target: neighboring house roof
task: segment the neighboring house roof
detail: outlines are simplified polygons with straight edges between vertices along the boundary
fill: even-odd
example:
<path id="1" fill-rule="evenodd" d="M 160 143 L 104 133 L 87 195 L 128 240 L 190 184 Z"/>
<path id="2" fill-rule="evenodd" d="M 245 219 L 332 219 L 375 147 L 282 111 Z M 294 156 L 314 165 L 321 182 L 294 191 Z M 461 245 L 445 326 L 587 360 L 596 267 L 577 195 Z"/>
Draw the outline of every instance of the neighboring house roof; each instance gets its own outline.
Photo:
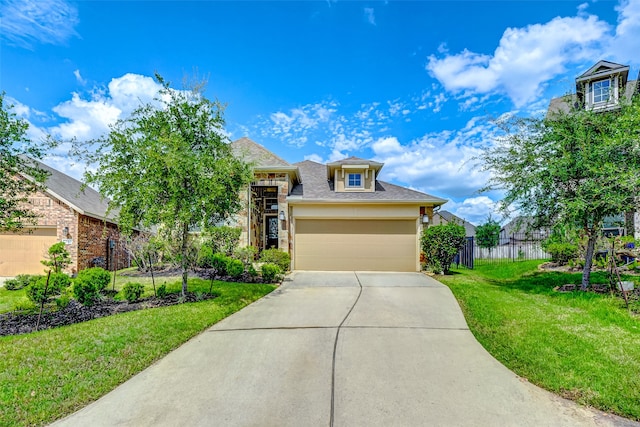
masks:
<path id="1" fill-rule="evenodd" d="M 407 202 L 430 203 L 436 205 L 443 205 L 447 200 L 424 193 L 378 180 L 374 192 L 334 192 L 334 182 L 327 180 L 327 165 L 307 160 L 293 164 L 299 168 L 302 182 L 293 188 L 288 198 L 289 202 L 302 201 L 362 201 L 381 202 L 385 201 L 394 202 Z"/>
<path id="2" fill-rule="evenodd" d="M 435 212 L 434 211 L 432 225 L 441 225 L 453 222 L 457 224 L 462 225 L 465 229 L 467 237 L 474 237 L 476 234 L 476 226 L 446 210 L 443 210 Z"/>
<path id="3" fill-rule="evenodd" d="M 254 166 L 258 168 L 277 167 L 282 167 L 291 166 L 289 163 L 271 152 L 261 145 L 246 137 L 243 137 L 230 143 L 233 153 L 237 156 L 242 156 L 246 161 L 254 163 Z"/>
<path id="4" fill-rule="evenodd" d="M 90 187 L 86 186 L 81 182 L 41 162 L 35 161 L 38 167 L 48 172 L 49 176 L 45 182 L 45 192 L 55 198 L 63 202 L 81 214 L 103 220 L 108 218 L 112 223 L 117 216 L 118 210 L 112 210 L 107 217 L 109 203 L 109 199 L 102 197 L 97 191 Z"/>
<path id="5" fill-rule="evenodd" d="M 500 232 L 505 235 L 530 233 L 548 232 L 548 227 L 544 227 L 536 228 L 533 227 L 534 222 L 532 217 L 524 216 L 517 216 L 511 221 L 506 224 L 501 228 Z"/>

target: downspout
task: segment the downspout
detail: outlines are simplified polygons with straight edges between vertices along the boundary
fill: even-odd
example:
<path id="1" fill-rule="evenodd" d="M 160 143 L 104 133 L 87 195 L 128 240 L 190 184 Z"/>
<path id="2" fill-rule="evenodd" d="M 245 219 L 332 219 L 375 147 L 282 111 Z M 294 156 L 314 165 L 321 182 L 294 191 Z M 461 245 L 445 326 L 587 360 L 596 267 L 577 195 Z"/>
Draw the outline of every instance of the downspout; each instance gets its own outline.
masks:
<path id="1" fill-rule="evenodd" d="M 251 236 L 252 232 L 251 221 L 251 216 L 252 212 L 251 205 L 251 185 L 249 185 L 247 189 L 247 247 L 252 245 L 251 244 Z"/>

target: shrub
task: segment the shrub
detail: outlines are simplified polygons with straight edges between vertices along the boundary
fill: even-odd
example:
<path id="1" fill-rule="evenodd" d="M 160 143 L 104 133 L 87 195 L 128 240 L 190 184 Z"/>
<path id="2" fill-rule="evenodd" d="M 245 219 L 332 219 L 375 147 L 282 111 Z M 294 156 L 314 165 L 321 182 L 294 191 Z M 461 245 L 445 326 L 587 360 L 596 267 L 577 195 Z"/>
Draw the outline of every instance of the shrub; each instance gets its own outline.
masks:
<path id="1" fill-rule="evenodd" d="M 215 253 L 211 259 L 211 267 L 215 272 L 215 273 L 219 275 L 223 275 L 227 274 L 227 265 L 230 259 L 230 258 L 225 255 L 220 253 Z"/>
<path id="2" fill-rule="evenodd" d="M 156 293 L 158 298 L 164 299 L 166 297 L 167 293 L 166 285 L 165 284 L 161 284 L 157 289 Z"/>
<path id="3" fill-rule="evenodd" d="M 245 246 L 247 247 L 236 248 L 233 255 L 235 259 L 239 259 L 244 265 L 247 270 L 254 261 L 258 251 L 256 247 L 250 246 Z"/>
<path id="4" fill-rule="evenodd" d="M 206 245 L 202 245 L 199 250 L 196 265 L 201 268 L 212 268 L 212 260 L 214 256 L 214 252 L 212 248 Z"/>
<path id="5" fill-rule="evenodd" d="M 227 274 L 235 279 L 239 278 L 244 272 L 244 264 L 239 260 L 233 258 L 229 258 L 226 266 Z"/>
<path id="6" fill-rule="evenodd" d="M 279 281 L 282 271 L 278 265 L 271 263 L 266 263 L 262 265 L 261 271 L 262 273 L 263 282 L 268 283 L 273 283 Z"/>
<path id="7" fill-rule="evenodd" d="M 62 309 L 66 308 L 69 304 L 71 300 L 71 294 L 68 289 L 65 289 L 58 298 L 55 299 L 56 306 L 60 309 Z"/>
<path id="8" fill-rule="evenodd" d="M 109 272 L 99 267 L 95 267 L 80 271 L 74 281 L 73 292 L 75 297 L 81 304 L 89 306 L 94 304 L 98 300 L 100 292 L 104 290 L 109 284 L 111 280 L 111 277 Z"/>
<path id="9" fill-rule="evenodd" d="M 232 255 L 239 242 L 241 233 L 241 228 L 237 227 L 221 226 L 217 226 L 208 231 L 208 241 L 202 246 L 210 246 L 214 253 L 218 252 L 230 256 Z"/>
<path id="10" fill-rule="evenodd" d="M 567 264 L 569 260 L 576 258 L 579 250 L 577 245 L 565 242 L 559 243 L 549 243 L 545 245 L 545 251 L 551 255 L 552 261 L 557 263 L 561 265 Z"/>
<path id="11" fill-rule="evenodd" d="M 288 253 L 278 249 L 267 249 L 261 252 L 260 261 L 264 263 L 269 263 L 276 264 L 281 270 L 281 272 L 285 272 L 289 270 L 291 259 Z"/>
<path id="12" fill-rule="evenodd" d="M 436 273 L 447 273 L 455 256 L 465 243 L 466 237 L 466 232 L 463 226 L 452 223 L 442 225 L 430 226 L 424 230 L 421 238 L 422 248 L 425 255 L 427 264 L 430 269 Z"/>
<path id="13" fill-rule="evenodd" d="M 41 276 L 34 282 L 27 287 L 26 294 L 30 301 L 36 304 L 40 304 L 47 303 L 50 299 L 59 295 L 61 291 L 69 286 L 71 282 L 70 277 L 63 273 L 53 273 L 50 275 L 48 287 L 47 284 L 47 276 Z"/>
<path id="14" fill-rule="evenodd" d="M 14 305 L 14 310 L 19 312 L 30 313 L 36 311 L 36 307 L 34 303 L 32 301 L 28 300 L 18 300 Z"/>
<path id="15" fill-rule="evenodd" d="M 15 277 L 15 278 L 5 281 L 4 285 L 7 290 L 19 290 L 28 286 L 39 279 L 39 278 L 43 276 L 38 275 L 34 275 L 20 274 Z"/>
<path id="16" fill-rule="evenodd" d="M 45 261 L 41 261 L 42 264 L 51 268 L 54 273 L 60 273 L 71 264 L 71 258 L 69 253 L 67 250 L 64 242 L 59 242 L 52 245 L 48 250 L 48 256 L 49 260 Z"/>
<path id="17" fill-rule="evenodd" d="M 142 295 L 144 291 L 144 286 L 139 283 L 133 283 L 129 282 L 124 285 L 123 290 L 123 294 L 126 300 L 131 303 L 137 301 Z"/>

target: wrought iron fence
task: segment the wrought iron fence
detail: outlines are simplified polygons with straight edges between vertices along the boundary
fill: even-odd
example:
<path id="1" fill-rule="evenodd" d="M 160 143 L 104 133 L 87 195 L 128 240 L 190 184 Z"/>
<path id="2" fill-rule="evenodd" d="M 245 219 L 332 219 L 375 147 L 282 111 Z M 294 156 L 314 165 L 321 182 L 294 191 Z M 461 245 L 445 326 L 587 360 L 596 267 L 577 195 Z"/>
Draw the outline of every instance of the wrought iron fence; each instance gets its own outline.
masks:
<path id="1" fill-rule="evenodd" d="M 542 240 L 546 237 L 544 233 L 513 233 L 508 235 L 501 235 L 497 246 L 490 248 L 480 247 L 474 237 L 468 237 L 464 247 L 461 250 L 454 261 L 457 265 L 472 269 L 477 265 L 509 263 L 528 260 L 545 259 L 549 259 L 550 255 L 543 250 L 541 244 Z"/>

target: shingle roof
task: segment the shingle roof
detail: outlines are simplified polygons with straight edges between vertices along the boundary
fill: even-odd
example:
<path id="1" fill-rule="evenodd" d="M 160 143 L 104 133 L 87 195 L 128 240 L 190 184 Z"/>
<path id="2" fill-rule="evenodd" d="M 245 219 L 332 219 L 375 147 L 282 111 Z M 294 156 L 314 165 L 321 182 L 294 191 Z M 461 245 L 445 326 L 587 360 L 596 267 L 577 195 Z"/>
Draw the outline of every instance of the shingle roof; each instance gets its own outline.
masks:
<path id="1" fill-rule="evenodd" d="M 445 224 L 449 223 L 453 221 L 459 225 L 462 225 L 465 229 L 467 237 L 475 237 L 476 233 L 476 226 L 446 210 L 443 210 L 433 213 L 433 225 L 438 225 Z"/>
<path id="2" fill-rule="evenodd" d="M 289 163 L 271 152 L 261 145 L 246 137 L 243 137 L 231 143 L 231 147 L 235 155 L 244 157 L 245 160 L 249 162 L 253 162 L 255 167 L 276 167 L 291 166 Z"/>
<path id="3" fill-rule="evenodd" d="M 101 219 L 108 219 L 113 221 L 117 216 L 117 210 L 113 210 L 107 215 L 109 200 L 101 196 L 97 191 L 90 187 L 86 186 L 83 189 L 83 183 L 43 163 L 35 161 L 38 166 L 49 173 L 49 175 L 45 183 L 47 193 L 67 204 L 75 210 L 84 215 L 95 217 Z"/>
<path id="4" fill-rule="evenodd" d="M 347 201 L 353 200 L 388 201 L 402 202 L 407 201 L 423 202 L 438 205 L 444 204 L 446 200 L 404 187 L 381 181 L 376 181 L 376 187 L 375 192 L 335 192 L 333 182 L 329 181 L 326 174 L 327 166 L 309 160 L 293 164 L 299 168 L 302 182 L 293 188 L 289 197 L 290 201 L 298 200 Z"/>

